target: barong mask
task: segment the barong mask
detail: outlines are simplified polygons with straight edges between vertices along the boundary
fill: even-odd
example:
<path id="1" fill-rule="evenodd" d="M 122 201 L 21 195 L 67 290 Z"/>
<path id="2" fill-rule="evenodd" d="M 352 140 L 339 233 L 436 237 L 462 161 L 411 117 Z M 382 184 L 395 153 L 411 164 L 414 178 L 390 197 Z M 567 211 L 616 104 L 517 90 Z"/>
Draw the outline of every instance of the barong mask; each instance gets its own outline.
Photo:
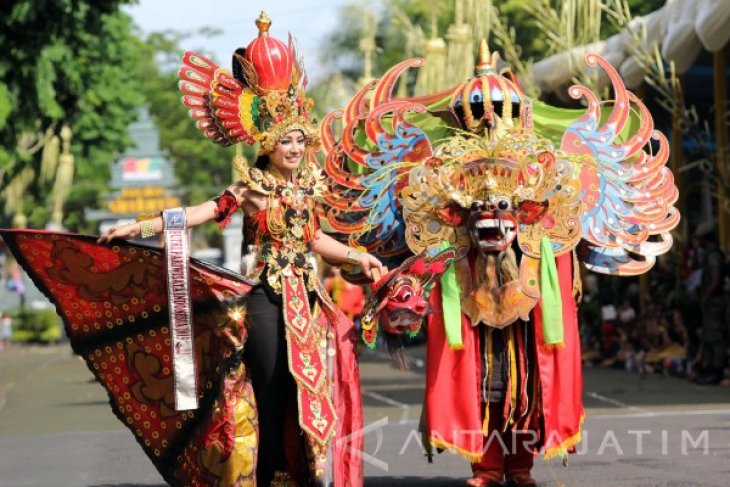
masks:
<path id="1" fill-rule="evenodd" d="M 455 252 L 455 281 L 463 311 L 475 322 L 500 328 L 527 317 L 546 289 L 540 275 L 544 264 L 581 246 L 578 257 L 589 269 L 607 274 L 634 275 L 646 272 L 672 244 L 671 231 L 679 222 L 679 214 L 673 206 L 678 194 L 668 167 L 668 142 L 653 126 L 651 115 L 641 101 L 625 88 L 616 70 L 599 55 L 586 55 L 587 66 L 603 68 L 612 84 L 615 100 L 601 100 L 584 86 L 573 86 L 568 92 L 574 99 L 584 98 L 586 109 L 569 111 L 549 107 L 527 97 L 482 41 L 474 77 L 444 92 L 412 98 L 394 98 L 394 87 L 406 69 L 423 65 L 423 59 L 410 59 L 391 68 L 382 78 L 361 89 L 343 110 L 328 114 L 322 122 L 322 141 L 328 156 L 324 167 L 330 179 L 330 191 L 324 198 L 328 223 L 349 245 L 360 245 L 394 268 L 410 256 L 452 248 Z M 580 284 L 576 277 L 574 292 L 578 293 Z M 341 121 L 341 133 L 334 127 Z M 518 260 L 513 246 L 521 252 Z"/>
<path id="2" fill-rule="evenodd" d="M 256 22 L 260 34 L 244 49 L 238 49 L 234 55 L 233 74 L 221 68 L 209 59 L 190 51 L 185 52 L 182 59 L 183 64 L 179 71 L 179 87 L 185 94 L 182 100 L 184 105 L 190 108 L 190 116 L 197 121 L 196 125 L 208 138 L 221 145 L 226 146 L 241 142 L 260 145 L 260 155 L 272 152 L 280 137 L 293 130 L 301 130 L 304 134 L 309 147 L 318 147 L 317 131 L 311 119 L 313 100 L 305 96 L 307 79 L 301 59 L 297 55 L 294 40 L 290 34 L 287 44 L 269 35 L 271 21 L 263 11 Z"/>
<path id="3" fill-rule="evenodd" d="M 494 144 L 491 148 L 487 141 L 493 143 L 507 136 L 529 130 L 531 122 L 529 113 L 530 105 L 508 66 L 501 61 L 498 52 L 490 53 L 484 40 L 480 44 L 474 77 L 456 88 L 449 104 L 449 109 L 460 127 L 469 132 L 462 138 L 453 139 L 440 156 L 445 162 L 471 166 L 466 174 L 458 176 L 473 180 L 457 186 L 450 196 L 466 212 L 465 220 L 472 246 L 484 255 L 509 249 L 517 236 L 519 227 L 536 223 L 546 214 L 550 205 L 548 198 L 541 201 L 524 199 L 525 194 L 546 193 L 534 187 L 556 182 L 554 177 L 544 177 L 554 169 L 549 162 L 554 162 L 555 157 L 550 150 L 537 155 L 533 153 L 524 158 L 518 155 L 517 161 L 503 158 L 504 154 Z M 527 165 L 518 159 L 529 159 Z"/>

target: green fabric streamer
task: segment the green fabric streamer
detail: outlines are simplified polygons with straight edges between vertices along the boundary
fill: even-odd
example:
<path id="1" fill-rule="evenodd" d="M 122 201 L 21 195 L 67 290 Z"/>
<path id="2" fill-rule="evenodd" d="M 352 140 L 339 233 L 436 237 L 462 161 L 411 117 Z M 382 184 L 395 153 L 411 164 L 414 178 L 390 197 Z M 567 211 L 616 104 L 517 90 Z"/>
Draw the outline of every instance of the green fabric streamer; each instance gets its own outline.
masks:
<path id="1" fill-rule="evenodd" d="M 540 243 L 541 258 L 540 263 L 540 287 L 542 310 L 543 329 L 544 341 L 546 345 L 558 345 L 563 343 L 562 299 L 560 290 L 559 279 L 554 256 L 551 245 L 550 240 L 547 236 L 543 236 Z"/>
<path id="2" fill-rule="evenodd" d="M 463 344 L 461 330 L 461 318 L 460 289 L 456 280 L 455 259 L 448 267 L 440 278 L 443 318 L 447 340 L 451 349 L 463 349 Z M 447 242 L 442 242 L 440 250 L 444 250 L 450 247 Z"/>

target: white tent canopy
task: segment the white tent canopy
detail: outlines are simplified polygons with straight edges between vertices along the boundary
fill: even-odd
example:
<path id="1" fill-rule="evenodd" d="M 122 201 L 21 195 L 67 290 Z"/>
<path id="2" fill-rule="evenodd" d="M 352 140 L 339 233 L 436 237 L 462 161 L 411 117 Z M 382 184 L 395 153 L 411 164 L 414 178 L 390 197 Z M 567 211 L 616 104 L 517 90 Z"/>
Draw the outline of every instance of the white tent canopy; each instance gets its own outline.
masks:
<path id="1" fill-rule="evenodd" d="M 633 19 L 627 29 L 641 29 L 644 25 L 648 46 L 658 43 L 664 60 L 673 61 L 678 74 L 684 73 L 693 63 L 703 48 L 708 51 L 715 52 L 724 48 L 730 38 L 730 0 L 668 0 L 663 7 L 645 16 Z M 562 91 L 565 87 L 584 65 L 584 57 L 587 52 L 595 52 L 603 56 L 619 71 L 627 86 L 633 88 L 639 85 L 643 80 L 645 73 L 630 55 L 627 46 L 631 35 L 627 32 L 621 32 L 604 41 L 586 46 L 582 46 L 549 57 L 534 64 L 533 71 L 537 85 L 544 92 Z"/>

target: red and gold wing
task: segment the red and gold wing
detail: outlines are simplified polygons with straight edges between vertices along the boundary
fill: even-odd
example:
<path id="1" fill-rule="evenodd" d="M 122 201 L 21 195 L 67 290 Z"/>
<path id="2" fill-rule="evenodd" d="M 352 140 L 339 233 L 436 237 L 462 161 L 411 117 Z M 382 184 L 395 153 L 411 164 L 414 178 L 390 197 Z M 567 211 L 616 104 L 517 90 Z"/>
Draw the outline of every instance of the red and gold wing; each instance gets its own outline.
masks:
<path id="1" fill-rule="evenodd" d="M 323 200 L 328 223 L 342 241 L 347 240 L 350 245 L 362 246 L 389 265 L 399 265 L 411 252 L 406 245 L 400 191 L 406 181 L 406 175 L 411 168 L 419 166 L 433 155 L 430 138 L 416 123 L 408 120 L 408 116 L 421 115 L 427 118 L 427 107 L 419 100 L 394 98 L 393 91 L 399 77 L 409 68 L 422 66 L 423 59 L 409 59 L 393 67 L 379 79 L 363 87 L 349 102 L 345 109 L 332 112 L 325 116 L 320 127 L 322 141 L 327 156 L 324 167 L 329 180 L 329 190 Z M 335 128 L 341 124 L 341 131 Z"/>
<path id="2" fill-rule="evenodd" d="M 206 137 L 223 146 L 227 146 L 240 142 L 255 143 L 261 135 L 254 122 L 258 113 L 258 99 L 255 92 L 232 76 L 230 72 L 221 68 L 208 58 L 187 50 L 182 57 L 182 65 L 179 70 L 179 87 L 184 94 L 182 102 L 189 110 L 190 117 L 196 120 L 196 126 Z"/>
<path id="3" fill-rule="evenodd" d="M 668 251 L 673 243 L 671 232 L 679 223 L 680 215 L 674 205 L 679 197 L 673 174 L 666 165 L 669 155 L 669 145 L 665 136 L 654 128 L 654 123 L 650 112 L 640 99 L 626 88 L 615 68 L 601 56 L 589 53 L 585 56 L 588 67 L 602 67 L 611 82 L 615 101 L 602 101 L 585 86 L 577 85 L 570 88 L 569 93 L 572 98 L 584 98 L 587 106 L 585 113 L 568 127 L 562 139 L 561 151 L 587 157 L 587 162 L 580 167 L 581 194 L 584 208 L 581 223 L 585 243 L 581 257 L 587 268 L 597 272 L 619 275 L 636 275 L 648 271 L 656 261 L 656 257 Z M 611 107 L 607 117 L 602 117 L 605 106 Z"/>

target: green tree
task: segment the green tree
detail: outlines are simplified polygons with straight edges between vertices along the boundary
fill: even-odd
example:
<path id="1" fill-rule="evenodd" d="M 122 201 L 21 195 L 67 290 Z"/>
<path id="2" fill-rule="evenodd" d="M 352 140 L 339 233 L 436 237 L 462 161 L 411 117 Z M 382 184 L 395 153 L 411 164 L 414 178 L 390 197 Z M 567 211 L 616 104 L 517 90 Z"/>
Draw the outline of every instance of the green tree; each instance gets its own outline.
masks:
<path id="1" fill-rule="evenodd" d="M 54 161 L 58 148 L 57 136 L 64 124 L 73 131 L 72 152 L 75 158 L 75 176 L 68 202 L 69 212 L 64 223 L 71 229 L 89 230 L 83 219 L 83 207 L 96 205 L 109 177 L 110 162 L 131 143 L 126 129 L 142 102 L 140 68 L 145 51 L 129 16 L 119 11 L 122 4 L 131 3 L 127 0 L 98 2 L 77 0 L 18 0 L 0 5 L 0 45 L 4 46 L 0 66 L 0 191 L 6 202 L 3 227 L 9 223 L 8 207 L 20 205 L 33 227 L 47 224 L 49 199 L 53 190 Z"/>
<path id="2" fill-rule="evenodd" d="M 375 75 L 379 75 L 392 66 L 405 58 L 404 47 L 407 43 L 406 33 L 402 23 L 397 20 L 399 16 L 396 12 L 403 12 L 410 20 L 412 25 L 419 27 L 429 37 L 431 30 L 431 16 L 435 8 L 437 16 L 437 33 L 443 37 L 454 18 L 454 0 L 386 0 L 384 7 L 379 13 L 376 41 L 379 50 L 374 63 Z M 339 12 L 338 28 L 329 35 L 322 56 L 322 61 L 352 79 L 357 79 L 362 73 L 362 61 L 358 48 L 364 25 L 363 18 L 363 11 L 372 9 L 359 0 L 354 0 L 343 6 Z M 516 41 L 525 59 L 541 60 L 548 52 L 548 46 L 536 24 L 533 15 L 526 9 L 535 4 L 535 0 L 492 0 L 493 5 L 497 7 L 504 23 L 515 30 Z M 665 0 L 628 0 L 633 15 L 644 15 L 661 7 Z M 607 22 L 603 22 L 601 33 L 604 38 L 614 34 L 616 30 Z M 552 6 L 558 5 L 557 0 L 550 0 Z M 474 5 L 478 8 L 478 2 Z"/>
<path id="3" fill-rule="evenodd" d="M 182 32 L 169 31 L 150 34 L 146 39 L 148 54 L 143 66 L 146 81 L 143 92 L 161 137 L 161 145 L 175 165 L 176 174 L 180 184 L 184 187 L 191 203 L 204 200 L 221 191 L 232 182 L 232 161 L 235 151 L 232 147 L 225 148 L 205 139 L 203 135 L 195 126 L 195 122 L 188 115 L 188 110 L 180 101 L 182 94 L 177 87 L 178 79 L 178 70 L 183 47 L 206 55 L 205 51 L 184 44 L 191 34 Z M 216 35 L 215 31 L 205 28 L 209 35 Z M 227 65 L 221 66 L 230 71 L 231 67 Z"/>

